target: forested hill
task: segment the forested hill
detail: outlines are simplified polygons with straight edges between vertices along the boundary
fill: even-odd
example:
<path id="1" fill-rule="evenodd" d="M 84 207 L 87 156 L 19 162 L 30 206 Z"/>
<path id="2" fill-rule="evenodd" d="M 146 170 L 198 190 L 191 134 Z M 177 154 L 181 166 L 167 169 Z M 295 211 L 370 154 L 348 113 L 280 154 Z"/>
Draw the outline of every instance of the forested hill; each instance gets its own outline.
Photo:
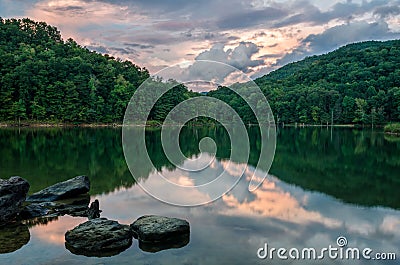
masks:
<path id="1" fill-rule="evenodd" d="M 122 61 L 106 55 L 102 55 L 80 46 L 71 39 L 63 42 L 59 30 L 42 22 L 37 22 L 27 19 L 0 19 L 0 121 L 12 121 L 17 119 L 39 121 L 74 122 L 121 122 L 127 103 L 135 90 L 149 75 L 148 71 L 135 65 L 129 61 Z"/>
<path id="2" fill-rule="evenodd" d="M 301 61 L 289 64 L 254 81 L 260 86 L 267 97 L 276 117 L 282 122 L 331 123 L 332 113 L 335 123 L 361 123 L 365 124 L 380 123 L 400 120 L 400 40 L 392 40 L 383 42 L 371 41 L 352 44 L 345 46 L 327 54 L 309 57 Z"/>

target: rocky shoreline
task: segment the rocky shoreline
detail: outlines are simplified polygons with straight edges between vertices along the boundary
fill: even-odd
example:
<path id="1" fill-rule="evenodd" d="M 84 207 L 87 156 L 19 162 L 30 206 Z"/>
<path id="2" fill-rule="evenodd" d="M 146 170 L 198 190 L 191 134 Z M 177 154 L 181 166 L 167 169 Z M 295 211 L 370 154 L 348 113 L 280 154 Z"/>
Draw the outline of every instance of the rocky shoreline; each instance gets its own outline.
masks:
<path id="1" fill-rule="evenodd" d="M 7 180 L 0 179 L 0 236 L 2 243 L 0 243 L 0 253 L 7 253 L 15 251 L 29 242 L 30 236 L 27 224 L 36 223 L 44 223 L 49 220 L 56 219 L 60 216 L 67 215 L 75 217 L 88 217 L 87 221 L 66 232 L 65 237 L 65 246 L 72 254 L 101 257 L 117 255 L 130 247 L 135 237 L 139 242 L 139 246 L 143 251 L 154 252 L 172 248 L 180 248 L 188 244 L 190 239 L 190 224 L 185 220 L 161 216 L 151 215 L 142 216 L 129 225 L 120 224 L 116 221 L 100 217 L 101 212 L 99 201 L 95 199 L 91 204 L 89 195 L 90 183 L 88 176 L 78 176 L 66 181 L 55 184 L 31 195 L 27 196 L 30 186 L 26 180 L 20 177 L 12 177 Z"/>

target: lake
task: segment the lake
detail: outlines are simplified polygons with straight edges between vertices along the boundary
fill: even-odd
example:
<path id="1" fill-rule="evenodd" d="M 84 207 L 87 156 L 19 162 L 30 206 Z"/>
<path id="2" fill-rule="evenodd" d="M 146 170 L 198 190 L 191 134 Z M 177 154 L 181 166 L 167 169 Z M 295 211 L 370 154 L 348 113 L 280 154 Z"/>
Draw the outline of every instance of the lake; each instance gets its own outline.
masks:
<path id="1" fill-rule="evenodd" d="M 178 207 L 161 202 L 146 193 L 132 176 L 126 164 L 121 143 L 121 129 L 77 129 L 0 129 L 0 179 L 17 175 L 27 179 L 31 185 L 30 194 L 48 186 L 78 175 L 88 175 L 91 181 L 90 200 L 98 199 L 103 216 L 129 225 L 141 215 L 154 214 L 183 218 L 189 221 L 191 228 L 190 242 L 186 246 L 164 250 L 154 253 L 141 250 L 136 239 L 130 248 L 116 256 L 99 258 L 74 255 L 64 247 L 64 233 L 83 222 L 85 218 L 65 216 L 53 219 L 33 222 L 22 227 L 21 237 L 30 238 L 28 244 L 23 240 L 19 249 L 0 254 L 0 264 L 220 264 L 321 264 L 321 261 L 295 260 L 282 260 L 277 257 L 261 259 L 256 254 L 267 243 L 270 248 L 315 248 L 319 250 L 330 245 L 337 247 L 337 237 L 346 237 L 348 247 L 363 249 L 370 248 L 375 253 L 397 253 L 397 261 L 325 259 L 323 264 L 398 264 L 400 239 L 400 138 L 383 135 L 382 131 L 369 129 L 319 128 L 278 128 L 275 158 L 268 176 L 259 189 L 249 192 L 247 178 L 242 179 L 235 187 L 221 198 L 204 206 L 192 207 Z M 149 156 L 157 170 L 144 166 L 139 159 L 135 165 L 136 178 L 142 183 L 146 183 L 165 195 L 170 195 L 159 183 L 159 173 L 184 182 L 197 181 L 224 170 L 234 178 L 253 174 L 260 154 L 260 131 L 255 127 L 248 128 L 250 143 L 250 155 L 247 163 L 229 160 L 230 142 L 225 130 L 220 127 L 184 127 L 179 138 L 182 152 L 188 159 L 179 162 L 183 165 L 202 155 L 207 159 L 208 153 L 200 153 L 199 142 L 203 137 L 211 137 L 217 144 L 216 158 L 202 176 L 186 173 L 169 162 L 162 150 L 160 130 L 153 129 L 146 132 L 146 144 Z M 11 233 L 0 229 L 0 249 L 7 249 L 7 236 Z M 207 195 L 200 191 L 178 195 L 188 199 Z"/>

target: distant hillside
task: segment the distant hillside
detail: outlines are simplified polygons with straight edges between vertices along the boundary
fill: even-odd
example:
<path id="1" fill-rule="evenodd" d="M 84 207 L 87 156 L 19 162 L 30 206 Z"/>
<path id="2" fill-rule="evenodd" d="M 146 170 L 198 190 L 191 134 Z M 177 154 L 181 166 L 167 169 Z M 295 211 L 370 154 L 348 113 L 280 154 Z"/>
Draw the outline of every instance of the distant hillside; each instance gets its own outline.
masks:
<path id="1" fill-rule="evenodd" d="M 57 29 L 43 22 L 36 22 L 29 19 L 0 19 L 0 121 L 13 122 L 18 120 L 40 122 L 92 123 L 96 122 L 103 123 L 122 122 L 127 104 L 139 85 L 150 76 L 148 71 L 135 65 L 129 61 L 123 61 L 110 56 L 93 52 L 79 45 L 73 39 L 62 40 L 60 33 Z M 154 108 L 150 114 L 150 119 L 156 120 L 165 116 L 171 105 L 186 98 L 188 92 L 185 87 L 181 86 L 168 93 Z"/>
<path id="2" fill-rule="evenodd" d="M 37 121 L 74 122 L 113 122 L 122 120 L 126 104 L 131 94 L 141 82 L 146 79 L 149 75 L 147 70 L 139 67 L 128 61 L 121 61 L 107 55 L 98 54 L 80 46 L 72 39 L 63 42 L 59 30 L 43 22 L 36 22 L 29 19 L 0 19 L 0 121 L 26 120 Z"/>
<path id="3" fill-rule="evenodd" d="M 309 57 L 301 61 L 289 64 L 254 81 L 260 86 L 267 97 L 276 117 L 282 122 L 291 123 L 295 122 L 314 123 L 331 123 L 332 113 L 335 123 L 358 123 L 369 124 L 400 120 L 400 40 L 392 40 L 383 42 L 371 41 L 352 44 L 345 46 L 327 54 Z"/>

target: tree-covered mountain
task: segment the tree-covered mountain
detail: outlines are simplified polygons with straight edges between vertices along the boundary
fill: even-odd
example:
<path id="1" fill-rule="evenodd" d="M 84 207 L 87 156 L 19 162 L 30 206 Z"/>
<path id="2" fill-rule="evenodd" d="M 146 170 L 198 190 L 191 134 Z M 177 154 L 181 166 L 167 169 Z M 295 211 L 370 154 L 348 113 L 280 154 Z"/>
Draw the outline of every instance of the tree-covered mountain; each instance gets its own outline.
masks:
<path id="1" fill-rule="evenodd" d="M 0 120 L 6 121 L 18 119 L 46 121 L 73 122 L 77 121 L 94 122 L 107 122 L 120 121 L 125 109 L 125 103 L 139 84 L 149 76 L 148 71 L 135 65 L 128 61 L 122 61 L 106 55 L 102 55 L 82 47 L 71 39 L 63 42 L 59 30 L 42 22 L 35 22 L 29 19 L 0 19 Z"/>
<path id="2" fill-rule="evenodd" d="M 74 40 L 70 39 L 63 41 L 59 31 L 55 28 L 43 22 L 36 22 L 29 19 L 0 19 L 0 121 L 26 120 L 42 122 L 99 122 L 104 123 L 121 122 L 129 99 L 140 84 L 149 77 L 148 71 L 135 65 L 129 61 L 123 61 L 110 56 L 93 52 L 77 44 Z M 170 101 L 183 98 L 188 91 L 179 87 L 165 96 L 161 102 L 152 111 L 150 119 L 157 119 Z"/>
<path id="3" fill-rule="evenodd" d="M 332 120 L 336 124 L 380 124 L 400 120 L 400 40 L 394 40 L 383 42 L 373 41 L 351 44 L 324 55 L 309 57 L 301 61 L 289 64 L 267 75 L 255 80 L 256 84 L 260 87 L 268 100 L 277 122 L 282 123 L 330 124 Z M 243 106 L 244 102 L 236 94 L 225 87 L 221 87 L 217 90 L 207 94 L 222 100 L 231 105 L 244 119 L 246 123 L 255 123 L 255 117 L 251 115 L 250 109 Z"/>
<path id="4" fill-rule="evenodd" d="M 400 40 L 392 40 L 383 42 L 371 41 L 352 44 L 345 46 L 327 54 L 307 58 L 299 62 L 289 64 L 265 76 L 255 80 L 267 97 L 276 117 L 282 122 L 291 123 L 295 122 L 312 123 L 331 123 L 332 115 L 335 123 L 361 123 L 368 124 L 400 120 Z"/>

